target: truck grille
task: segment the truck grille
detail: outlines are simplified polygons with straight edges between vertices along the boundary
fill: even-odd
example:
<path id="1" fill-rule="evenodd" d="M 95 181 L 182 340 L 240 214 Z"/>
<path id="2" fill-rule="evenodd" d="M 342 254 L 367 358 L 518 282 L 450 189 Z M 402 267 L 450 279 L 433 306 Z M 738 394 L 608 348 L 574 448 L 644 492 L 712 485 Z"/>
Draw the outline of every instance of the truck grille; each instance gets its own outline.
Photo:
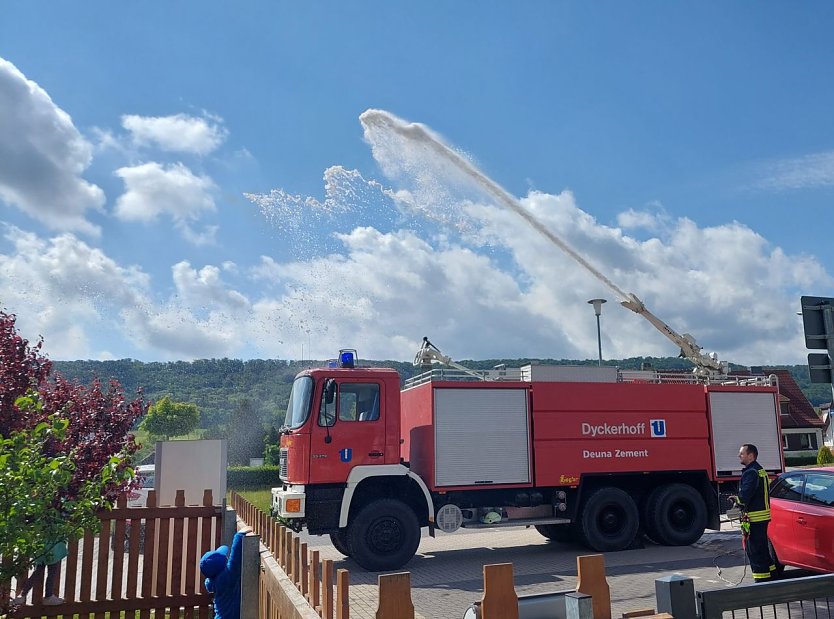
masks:
<path id="1" fill-rule="evenodd" d="M 282 481 L 288 481 L 288 449 L 282 448 L 279 452 L 279 476 Z"/>

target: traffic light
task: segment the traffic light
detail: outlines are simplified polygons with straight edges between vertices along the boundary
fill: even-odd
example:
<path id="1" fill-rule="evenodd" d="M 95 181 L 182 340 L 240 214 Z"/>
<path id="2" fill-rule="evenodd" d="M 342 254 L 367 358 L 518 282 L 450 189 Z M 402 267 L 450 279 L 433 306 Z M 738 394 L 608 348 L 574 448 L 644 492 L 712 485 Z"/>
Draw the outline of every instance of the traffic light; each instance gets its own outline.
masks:
<path id="1" fill-rule="evenodd" d="M 825 349 L 828 353 L 809 353 L 808 358 L 808 363 L 811 381 L 815 383 L 832 383 L 831 357 L 834 356 L 834 298 L 807 296 L 802 296 L 801 300 L 803 323 L 806 347 L 810 349 Z"/>

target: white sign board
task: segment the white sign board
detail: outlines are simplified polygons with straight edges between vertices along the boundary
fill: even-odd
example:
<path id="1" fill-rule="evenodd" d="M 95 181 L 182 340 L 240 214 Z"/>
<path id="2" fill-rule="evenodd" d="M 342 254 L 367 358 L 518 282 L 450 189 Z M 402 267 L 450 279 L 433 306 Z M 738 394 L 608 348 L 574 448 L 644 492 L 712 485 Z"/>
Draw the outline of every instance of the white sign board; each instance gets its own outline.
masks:
<path id="1" fill-rule="evenodd" d="M 214 505 L 222 505 L 226 495 L 227 441 L 223 440 L 188 440 L 160 441 L 156 443 L 155 460 L 157 506 L 174 506 L 177 490 L 185 490 L 185 505 L 202 505 L 204 490 L 211 489 Z"/>

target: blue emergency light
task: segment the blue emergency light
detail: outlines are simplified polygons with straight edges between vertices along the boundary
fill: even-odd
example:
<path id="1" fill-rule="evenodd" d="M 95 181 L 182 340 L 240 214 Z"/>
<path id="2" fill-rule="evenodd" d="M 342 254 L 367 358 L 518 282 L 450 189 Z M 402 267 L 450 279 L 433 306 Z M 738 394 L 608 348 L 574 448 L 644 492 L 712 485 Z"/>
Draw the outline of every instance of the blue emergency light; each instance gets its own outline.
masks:
<path id="1" fill-rule="evenodd" d="M 352 349 L 342 349 L 339 353 L 339 367 L 344 368 L 355 368 L 356 350 Z"/>

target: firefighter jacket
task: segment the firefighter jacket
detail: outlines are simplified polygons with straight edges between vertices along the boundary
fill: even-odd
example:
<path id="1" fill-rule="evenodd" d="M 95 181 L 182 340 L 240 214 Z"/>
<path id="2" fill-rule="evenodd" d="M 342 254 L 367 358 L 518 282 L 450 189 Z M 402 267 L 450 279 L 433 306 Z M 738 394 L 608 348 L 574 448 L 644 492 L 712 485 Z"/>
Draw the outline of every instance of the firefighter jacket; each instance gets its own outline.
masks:
<path id="1" fill-rule="evenodd" d="M 751 522 L 766 522 L 770 520 L 769 492 L 769 479 L 766 472 L 756 460 L 743 469 L 740 482 L 738 496 L 740 505 Z"/>

